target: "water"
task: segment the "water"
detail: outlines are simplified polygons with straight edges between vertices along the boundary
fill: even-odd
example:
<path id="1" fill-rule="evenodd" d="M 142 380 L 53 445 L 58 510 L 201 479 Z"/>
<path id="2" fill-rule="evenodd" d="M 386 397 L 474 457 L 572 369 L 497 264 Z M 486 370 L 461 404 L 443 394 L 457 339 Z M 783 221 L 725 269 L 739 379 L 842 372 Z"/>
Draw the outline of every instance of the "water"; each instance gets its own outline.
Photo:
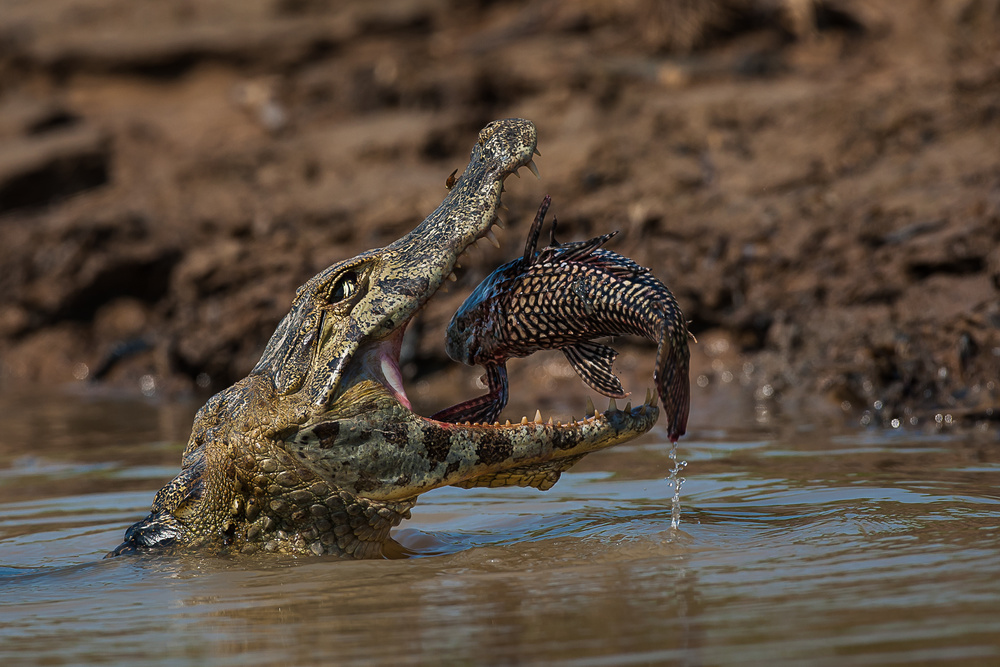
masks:
<path id="1" fill-rule="evenodd" d="M 661 433 L 587 458 L 550 491 L 444 489 L 426 495 L 395 537 L 423 557 L 390 561 L 346 562 L 327 558 L 152 556 L 100 560 L 121 538 L 125 527 L 145 514 L 156 489 L 175 473 L 195 405 L 172 405 L 88 396 L 50 395 L 0 400 L 0 664 L 96 664 L 201 665 L 342 664 L 791 665 L 1000 664 L 1000 448 L 995 438 L 941 433 L 831 429 L 801 425 L 717 428 L 701 406 L 679 450 L 686 467 L 679 526 L 673 529 L 670 447 Z"/>

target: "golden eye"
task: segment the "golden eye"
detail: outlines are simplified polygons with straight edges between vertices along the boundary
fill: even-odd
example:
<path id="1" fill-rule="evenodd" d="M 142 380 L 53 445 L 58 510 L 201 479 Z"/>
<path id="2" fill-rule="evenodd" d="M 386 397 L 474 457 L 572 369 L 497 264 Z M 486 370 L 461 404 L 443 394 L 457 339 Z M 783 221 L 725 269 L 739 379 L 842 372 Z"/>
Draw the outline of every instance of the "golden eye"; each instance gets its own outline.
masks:
<path id="1" fill-rule="evenodd" d="M 346 299 L 353 295 L 357 289 L 357 274 L 350 270 L 341 276 L 335 285 L 331 293 L 330 298 L 330 303 L 337 303 Z"/>

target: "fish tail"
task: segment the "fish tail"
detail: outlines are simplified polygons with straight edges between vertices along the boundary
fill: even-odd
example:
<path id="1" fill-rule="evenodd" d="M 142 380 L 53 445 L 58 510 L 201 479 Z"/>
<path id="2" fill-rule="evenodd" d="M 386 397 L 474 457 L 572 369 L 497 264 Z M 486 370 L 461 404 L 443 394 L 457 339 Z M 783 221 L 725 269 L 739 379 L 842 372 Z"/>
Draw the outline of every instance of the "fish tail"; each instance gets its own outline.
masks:
<path id="1" fill-rule="evenodd" d="M 690 409 L 690 386 L 689 375 L 690 355 L 686 324 L 678 308 L 667 305 L 659 320 L 659 340 L 654 377 L 654 382 L 663 405 L 667 420 L 668 436 L 671 442 L 676 442 L 680 436 L 685 435 Z"/>

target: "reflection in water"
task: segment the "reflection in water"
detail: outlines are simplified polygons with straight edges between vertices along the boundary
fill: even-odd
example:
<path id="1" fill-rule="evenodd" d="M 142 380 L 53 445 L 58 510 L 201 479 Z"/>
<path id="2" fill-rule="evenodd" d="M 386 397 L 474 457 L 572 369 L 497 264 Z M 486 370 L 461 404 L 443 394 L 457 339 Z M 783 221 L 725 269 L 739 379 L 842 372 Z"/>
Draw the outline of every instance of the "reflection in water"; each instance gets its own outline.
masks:
<path id="1" fill-rule="evenodd" d="M 470 490 L 444 489 L 426 495 L 395 539 L 415 558 L 365 562 L 283 557 L 224 558 L 194 554 L 99 559 L 146 510 L 154 491 L 174 474 L 193 407 L 84 399 L 51 401 L 0 400 L 0 621 L 0 663 L 318 664 L 549 663 L 583 665 L 662 664 L 818 664 L 927 663 L 996 664 L 1000 659 L 1000 455 L 995 442 L 917 433 L 847 432 L 832 437 L 793 427 L 788 433 L 692 430 L 680 447 L 688 466 L 681 527 L 673 528 L 670 447 L 653 438 L 590 456 L 546 494 L 529 489 Z"/>

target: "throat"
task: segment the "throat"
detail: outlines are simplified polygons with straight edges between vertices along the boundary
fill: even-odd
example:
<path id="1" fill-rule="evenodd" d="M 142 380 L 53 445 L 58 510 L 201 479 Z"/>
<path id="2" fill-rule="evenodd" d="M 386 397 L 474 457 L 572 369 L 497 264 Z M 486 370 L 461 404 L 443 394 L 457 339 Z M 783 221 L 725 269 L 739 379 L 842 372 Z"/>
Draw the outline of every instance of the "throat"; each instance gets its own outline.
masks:
<path id="1" fill-rule="evenodd" d="M 399 358 L 404 329 L 400 329 L 389 337 L 375 344 L 363 353 L 362 362 L 366 375 L 383 385 L 401 405 L 408 409 L 412 409 L 411 403 L 405 392 L 401 370 L 399 364 Z"/>

